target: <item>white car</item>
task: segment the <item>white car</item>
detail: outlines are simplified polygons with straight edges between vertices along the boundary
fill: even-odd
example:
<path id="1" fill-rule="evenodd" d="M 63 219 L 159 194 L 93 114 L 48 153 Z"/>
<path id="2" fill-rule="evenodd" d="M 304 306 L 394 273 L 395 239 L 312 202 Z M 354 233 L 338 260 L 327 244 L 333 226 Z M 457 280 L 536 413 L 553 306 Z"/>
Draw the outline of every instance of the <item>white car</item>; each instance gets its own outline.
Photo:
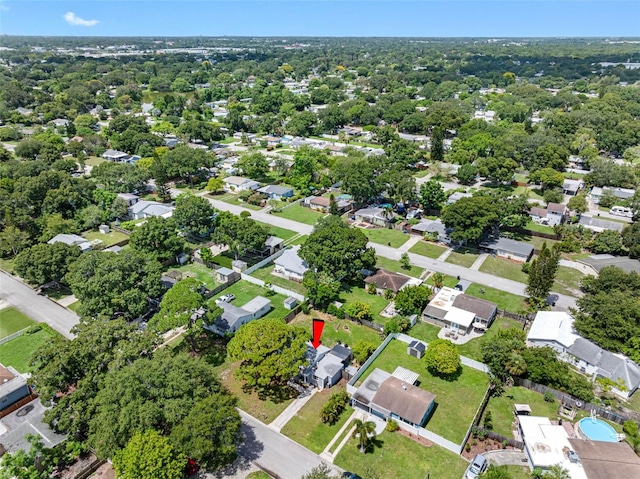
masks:
<path id="1" fill-rule="evenodd" d="M 235 295 L 231 294 L 226 294 L 215 300 L 215 304 L 228 303 L 229 303 L 235 299 Z"/>
<path id="2" fill-rule="evenodd" d="M 471 463 L 468 468 L 465 474 L 464 479 L 476 479 L 484 472 L 485 472 L 488 466 L 488 463 L 485 457 L 481 455 L 476 455 Z"/>

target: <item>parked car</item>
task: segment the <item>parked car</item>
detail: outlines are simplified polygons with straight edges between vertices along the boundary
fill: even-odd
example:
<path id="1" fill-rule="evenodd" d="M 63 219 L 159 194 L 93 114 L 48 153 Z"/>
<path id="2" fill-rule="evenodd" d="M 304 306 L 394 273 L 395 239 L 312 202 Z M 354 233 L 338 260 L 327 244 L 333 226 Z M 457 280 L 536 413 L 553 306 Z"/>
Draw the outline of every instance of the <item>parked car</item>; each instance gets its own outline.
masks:
<path id="1" fill-rule="evenodd" d="M 226 294 L 215 300 L 215 304 L 228 303 L 229 303 L 235 299 L 235 295 L 233 294 Z"/>
<path id="2" fill-rule="evenodd" d="M 351 472 L 346 471 L 342 473 L 341 478 L 344 479 L 362 479 L 361 477 L 356 474 Z"/>
<path id="3" fill-rule="evenodd" d="M 477 479 L 479 475 L 483 473 L 488 468 L 488 463 L 485 457 L 479 454 L 474 457 L 465 474 L 464 479 Z"/>

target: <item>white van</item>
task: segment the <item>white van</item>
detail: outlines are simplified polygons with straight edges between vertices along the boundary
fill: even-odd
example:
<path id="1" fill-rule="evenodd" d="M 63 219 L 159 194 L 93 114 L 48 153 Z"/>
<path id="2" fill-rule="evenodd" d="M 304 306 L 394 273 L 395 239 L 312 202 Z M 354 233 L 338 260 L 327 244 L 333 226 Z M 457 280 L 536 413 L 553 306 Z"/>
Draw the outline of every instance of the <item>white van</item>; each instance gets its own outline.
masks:
<path id="1" fill-rule="evenodd" d="M 610 210 L 610 214 L 615 215 L 631 218 L 633 217 L 633 212 L 631 208 L 620 206 L 613 206 Z"/>

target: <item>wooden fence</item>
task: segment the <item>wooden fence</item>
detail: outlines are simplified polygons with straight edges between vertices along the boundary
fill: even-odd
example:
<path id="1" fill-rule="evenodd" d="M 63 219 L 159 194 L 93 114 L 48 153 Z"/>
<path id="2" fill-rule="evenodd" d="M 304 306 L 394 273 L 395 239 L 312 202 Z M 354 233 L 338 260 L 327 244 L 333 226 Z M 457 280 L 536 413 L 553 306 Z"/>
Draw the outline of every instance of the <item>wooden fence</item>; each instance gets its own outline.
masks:
<path id="1" fill-rule="evenodd" d="M 531 313 L 524 315 L 503 310 L 498 310 L 497 313 L 498 315 L 512 319 L 522 323 L 525 325 L 529 322 L 533 320 L 534 315 Z"/>
<path id="2" fill-rule="evenodd" d="M 241 279 L 241 275 L 235 271 L 233 274 L 229 276 L 229 280 L 226 282 L 217 286 L 213 289 L 208 291 L 204 296 L 207 299 L 209 299 L 227 288 Z"/>
<path id="3" fill-rule="evenodd" d="M 34 391 L 31 394 L 23 398 L 0 412 L 0 419 L 6 416 L 20 408 L 39 397 Z"/>
<path id="4" fill-rule="evenodd" d="M 294 319 L 302 310 L 302 305 L 299 304 L 289 312 L 283 319 L 284 319 L 286 323 L 288 323 Z"/>
<path id="5" fill-rule="evenodd" d="M 621 425 L 628 420 L 640 422 L 640 414 L 630 411 L 624 412 L 615 412 L 605 409 L 598 405 L 583 401 L 568 394 L 537 383 L 522 378 L 514 377 L 514 384 L 532 390 L 536 391 L 542 394 L 550 393 L 563 404 L 567 404 L 573 407 L 589 412 L 593 410 L 598 416 Z"/>
<path id="6" fill-rule="evenodd" d="M 75 475 L 73 479 L 87 479 L 104 464 L 108 461 L 102 460 L 96 458 L 93 462 L 84 468 Z"/>
<path id="7" fill-rule="evenodd" d="M 375 330 L 379 332 L 384 332 L 384 328 L 381 324 L 363 319 L 356 319 L 352 318 L 347 314 L 345 312 L 345 319 L 347 319 L 354 322 L 365 326 Z"/>

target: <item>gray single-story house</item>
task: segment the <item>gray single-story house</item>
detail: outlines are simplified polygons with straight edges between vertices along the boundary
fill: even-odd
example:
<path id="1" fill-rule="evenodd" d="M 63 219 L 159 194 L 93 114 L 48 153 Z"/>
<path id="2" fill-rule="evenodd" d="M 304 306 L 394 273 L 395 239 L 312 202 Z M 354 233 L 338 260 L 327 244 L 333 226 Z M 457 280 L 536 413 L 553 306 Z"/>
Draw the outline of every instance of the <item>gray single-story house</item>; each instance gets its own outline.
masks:
<path id="1" fill-rule="evenodd" d="M 84 252 L 92 251 L 92 244 L 85 238 L 81 236 L 74 234 L 58 234 L 47 242 L 49 244 L 53 244 L 61 242 L 66 244 L 70 246 L 78 246 L 84 254 Z"/>
<path id="2" fill-rule="evenodd" d="M 595 204 L 599 204 L 600 198 L 604 192 L 611 192 L 615 197 L 619 199 L 624 200 L 628 199 L 634 196 L 636 190 L 624 188 L 602 187 L 594 187 L 590 192 L 589 196 Z"/>
<path id="3" fill-rule="evenodd" d="M 523 263 L 529 261 L 533 253 L 534 248 L 533 245 L 517 241 L 502 237 L 492 237 L 482 241 L 479 245 L 480 248 L 496 256 Z"/>
<path id="4" fill-rule="evenodd" d="M 580 217 L 579 224 L 590 230 L 597 232 L 601 232 L 607 230 L 622 232 L 625 224 L 615 221 L 608 220 L 596 217 L 587 216 L 581 215 Z"/>
<path id="5" fill-rule="evenodd" d="M 125 162 L 130 159 L 130 155 L 124 152 L 111 149 L 107 149 L 102 155 L 103 158 L 110 161 L 119 162 Z"/>
<path id="6" fill-rule="evenodd" d="M 300 282 L 302 281 L 304 274 L 309 268 L 306 262 L 298 254 L 301 245 L 296 245 L 293 247 L 288 249 L 280 256 L 274 260 L 274 266 L 273 274 L 281 276 L 288 279 Z"/>
<path id="7" fill-rule="evenodd" d="M 241 307 L 229 303 L 223 302 L 218 305 L 223 311 L 222 315 L 215 320 L 213 324 L 205 325 L 206 328 L 220 335 L 230 334 L 235 332 L 243 325 L 262 317 L 271 310 L 271 300 L 261 296 L 256 296 Z"/>
<path id="8" fill-rule="evenodd" d="M 579 180 L 565 179 L 562 188 L 562 193 L 566 195 L 573 196 L 577 195 L 578 192 L 583 189 L 585 185 L 583 181 Z"/>
<path id="9" fill-rule="evenodd" d="M 410 232 L 420 234 L 424 236 L 428 235 L 437 236 L 437 241 L 446 244 L 451 244 L 451 239 L 449 235 L 451 230 L 446 228 L 440 219 L 434 220 L 423 218 L 420 222 L 412 226 Z"/>
<path id="10" fill-rule="evenodd" d="M 388 212 L 384 209 L 380 207 L 373 207 L 369 208 L 364 208 L 355 212 L 355 221 L 367 223 L 386 228 L 390 227 L 395 221 L 395 212 Z"/>
<path id="11" fill-rule="evenodd" d="M 27 380 L 20 373 L 10 366 L 6 367 L 0 364 L 0 411 L 1 411 L 11 406 L 20 400 L 30 395 L 31 391 L 27 384 Z"/>
<path id="12" fill-rule="evenodd" d="M 285 186 L 275 185 L 267 185 L 257 189 L 257 191 L 266 195 L 271 199 L 281 200 L 292 197 L 294 194 L 293 188 Z"/>
<path id="13" fill-rule="evenodd" d="M 168 218 L 172 216 L 174 209 L 172 206 L 153 201 L 141 200 L 129 207 L 129 214 L 134 219 L 142 219 L 154 216 L 159 217 Z"/>

